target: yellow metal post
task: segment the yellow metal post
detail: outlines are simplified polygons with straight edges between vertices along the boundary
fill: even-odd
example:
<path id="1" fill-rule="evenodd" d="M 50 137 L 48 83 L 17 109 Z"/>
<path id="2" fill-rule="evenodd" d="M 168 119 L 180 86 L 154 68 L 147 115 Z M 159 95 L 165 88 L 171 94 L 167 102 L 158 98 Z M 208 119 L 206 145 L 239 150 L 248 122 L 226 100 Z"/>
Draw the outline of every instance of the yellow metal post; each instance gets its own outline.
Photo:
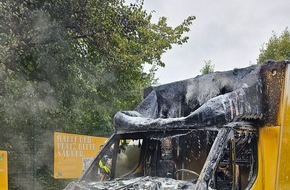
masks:
<path id="1" fill-rule="evenodd" d="M 8 190 L 8 160 L 7 151 L 0 151 L 0 189 L 3 190 Z"/>

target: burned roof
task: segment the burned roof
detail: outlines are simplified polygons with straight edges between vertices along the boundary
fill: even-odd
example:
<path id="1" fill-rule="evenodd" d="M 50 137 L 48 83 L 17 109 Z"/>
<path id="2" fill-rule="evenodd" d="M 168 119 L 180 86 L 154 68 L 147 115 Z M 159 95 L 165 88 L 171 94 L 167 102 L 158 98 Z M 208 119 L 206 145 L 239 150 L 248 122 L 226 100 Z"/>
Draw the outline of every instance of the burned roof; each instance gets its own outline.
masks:
<path id="1" fill-rule="evenodd" d="M 152 90 L 135 109 L 131 111 L 120 111 L 114 116 L 115 127 L 117 131 L 130 131 L 166 128 L 184 128 L 211 127 L 217 127 L 225 125 L 230 122 L 245 120 L 249 120 L 260 123 L 275 125 L 277 121 L 277 116 L 285 71 L 286 65 L 289 61 L 278 62 L 268 61 L 263 64 L 255 65 L 244 68 L 221 72 L 216 72 L 204 75 L 200 75 L 194 78 L 149 88 Z"/>

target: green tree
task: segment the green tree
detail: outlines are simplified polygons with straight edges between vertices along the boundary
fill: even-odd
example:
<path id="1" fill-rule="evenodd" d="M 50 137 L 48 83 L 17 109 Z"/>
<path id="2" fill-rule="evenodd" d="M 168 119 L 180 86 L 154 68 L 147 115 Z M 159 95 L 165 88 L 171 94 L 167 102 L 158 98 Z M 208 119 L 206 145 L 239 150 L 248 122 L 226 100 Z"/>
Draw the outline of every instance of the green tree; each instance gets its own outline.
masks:
<path id="1" fill-rule="evenodd" d="M 290 34 L 287 28 L 282 32 L 282 33 L 279 37 L 275 32 L 269 40 L 260 50 L 260 53 L 258 59 L 258 63 L 262 63 L 268 59 L 276 60 L 279 61 L 283 60 L 288 59 L 290 58 Z"/>
<path id="2" fill-rule="evenodd" d="M 163 53 L 172 48 L 172 44 L 181 44 L 186 42 L 189 37 L 182 37 L 183 33 L 189 31 L 188 27 L 195 17 L 189 17 L 181 24 L 174 28 L 167 25 L 165 16 L 161 18 L 157 24 L 151 23 L 151 15 L 143 10 L 143 0 L 129 6 L 124 5 L 124 1 L 120 0 L 109 1 L 93 0 L 84 1 L 80 0 L 73 1 L 69 0 L 47 1 L 28 0 L 16 1 L 5 0 L 1 3 L 2 11 L 0 18 L 3 49 L 2 62 L 5 66 L 13 71 L 23 73 L 32 81 L 47 81 L 55 91 L 61 106 L 65 107 L 75 120 L 77 126 L 89 123 L 90 129 L 95 131 L 97 127 L 92 127 L 90 123 L 95 123 L 95 126 L 102 126 L 106 129 L 112 125 L 111 121 L 103 122 L 97 122 L 109 117 L 102 117 L 111 108 L 110 114 L 118 110 L 133 108 L 140 100 L 142 89 L 153 81 L 154 72 L 148 73 L 143 72 L 144 63 L 150 64 L 154 67 L 164 65 L 160 58 Z M 89 110 L 79 113 L 85 110 L 79 105 L 87 104 L 92 105 L 92 101 L 96 103 Z M 90 116 L 94 109 L 99 111 Z M 85 95 L 84 99 L 80 100 L 80 96 Z M 79 115 L 87 115 L 80 119 Z M 92 119 L 96 122 L 86 122 Z M 97 114 L 101 116 L 96 118 Z"/>
<path id="3" fill-rule="evenodd" d="M 161 60 L 162 54 L 171 49 L 174 44 L 181 45 L 189 39 L 183 34 L 188 31 L 194 17 L 190 16 L 179 25 L 175 27 L 168 26 L 166 18 L 162 16 L 156 24 L 151 22 L 152 15 L 144 10 L 142 0 L 127 6 L 123 0 L 17 0 L 1 0 L 0 6 L 0 108 L 1 131 L 0 136 L 0 149 L 9 150 L 9 182 L 11 189 L 59 189 L 60 184 L 51 178 L 53 171 L 53 131 L 59 131 L 104 136 L 108 136 L 113 130 L 112 118 L 118 110 L 133 109 L 141 99 L 143 88 L 154 83 L 154 74 L 158 66 L 166 66 Z M 152 65 L 151 73 L 144 72 L 144 64 Z M 25 180 L 25 183 L 17 183 Z"/>
<path id="4" fill-rule="evenodd" d="M 214 64 L 212 64 L 211 60 L 207 60 L 209 61 L 204 61 L 205 63 L 203 67 L 200 71 L 202 74 L 208 74 L 214 72 Z"/>

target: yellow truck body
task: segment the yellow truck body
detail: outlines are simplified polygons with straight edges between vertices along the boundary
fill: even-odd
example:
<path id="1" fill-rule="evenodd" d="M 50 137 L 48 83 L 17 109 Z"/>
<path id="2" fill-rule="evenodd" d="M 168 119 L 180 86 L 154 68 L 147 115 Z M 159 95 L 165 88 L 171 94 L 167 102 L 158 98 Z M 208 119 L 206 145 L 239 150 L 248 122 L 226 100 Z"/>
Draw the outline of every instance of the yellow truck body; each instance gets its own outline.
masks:
<path id="1" fill-rule="evenodd" d="M 252 188 L 250 189 L 258 190 L 263 189 L 267 189 L 286 190 L 290 189 L 290 161 L 289 163 L 290 155 L 290 65 L 288 64 L 285 71 L 285 77 L 283 81 L 282 91 L 280 99 L 279 112 L 278 111 L 277 124 L 279 125 L 271 126 L 264 126 L 259 128 L 258 155 L 258 167 L 257 178 Z"/>

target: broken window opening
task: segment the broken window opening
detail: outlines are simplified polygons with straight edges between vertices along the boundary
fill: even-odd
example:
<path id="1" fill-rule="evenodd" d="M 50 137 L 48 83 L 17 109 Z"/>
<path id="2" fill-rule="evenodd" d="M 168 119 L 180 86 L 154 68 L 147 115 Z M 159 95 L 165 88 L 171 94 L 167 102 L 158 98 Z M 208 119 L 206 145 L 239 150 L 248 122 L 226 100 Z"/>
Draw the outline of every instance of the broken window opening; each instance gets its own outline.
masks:
<path id="1" fill-rule="evenodd" d="M 108 142 L 100 154 L 96 157 L 91 166 L 85 173 L 80 181 L 93 182 L 118 178 L 126 179 L 149 176 L 150 177 L 160 177 L 186 181 L 199 187 L 203 184 L 214 189 L 244 189 L 250 186 L 255 177 L 257 165 L 256 163 L 257 153 L 257 142 L 256 133 L 244 129 L 238 130 L 231 128 L 220 128 L 222 129 L 208 130 L 202 129 L 182 130 L 143 132 L 120 134 L 115 135 L 112 140 Z M 107 165 L 103 160 L 107 157 L 111 157 L 111 165 Z M 105 169 L 100 165 L 100 161 L 109 168 L 109 172 L 105 173 Z M 111 150 L 113 156 L 108 156 Z"/>
<path id="2" fill-rule="evenodd" d="M 212 187 L 223 190 L 224 189 L 232 189 L 239 190 L 244 189 L 251 186 L 251 182 L 254 180 L 256 172 L 257 166 L 257 135 L 254 133 L 246 131 L 234 131 L 234 137 L 227 141 L 227 145 L 224 149 L 222 157 L 219 163 L 214 176 L 215 180 L 212 184 Z"/>

